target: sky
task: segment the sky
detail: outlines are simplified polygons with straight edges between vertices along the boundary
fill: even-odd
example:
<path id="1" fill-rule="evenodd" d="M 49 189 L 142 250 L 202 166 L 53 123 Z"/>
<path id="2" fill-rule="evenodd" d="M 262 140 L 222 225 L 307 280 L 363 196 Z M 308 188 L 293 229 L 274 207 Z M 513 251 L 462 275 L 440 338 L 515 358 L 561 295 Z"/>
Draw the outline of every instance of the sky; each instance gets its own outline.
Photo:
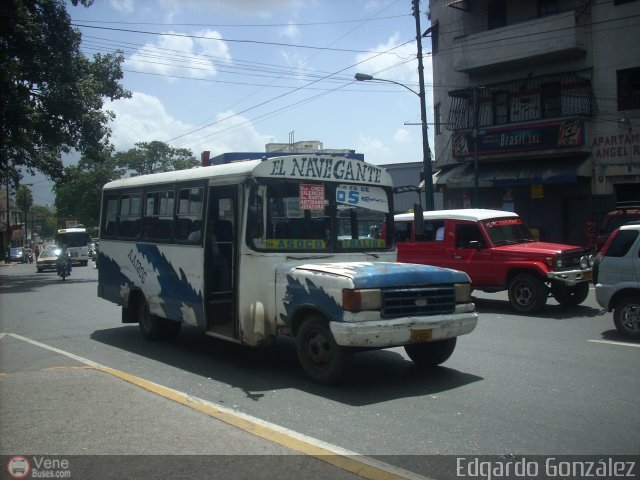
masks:
<path id="1" fill-rule="evenodd" d="M 317 140 L 327 149 L 354 149 L 373 165 L 423 161 L 419 97 L 403 87 L 387 82 L 356 82 L 353 76 L 358 72 L 401 83 L 418 92 L 416 30 L 410 0 L 97 0 L 89 7 L 66 5 L 74 26 L 82 32 L 82 52 L 89 57 L 121 50 L 125 55 L 123 85 L 133 97 L 104 104 L 117 116 L 110 126 L 115 151 L 126 151 L 139 142 L 162 141 L 176 148 L 189 148 L 197 159 L 206 149 L 214 156 L 225 152 L 264 151 L 265 143 Z M 423 38 L 423 55 L 428 124 L 433 122 L 432 79 L 430 38 Z M 53 203 L 49 181 L 25 178 L 24 182 L 33 182 L 34 204 Z M 427 18 L 428 1 L 421 0 L 421 31 L 431 26 Z M 432 128 L 429 143 L 433 147 Z"/>

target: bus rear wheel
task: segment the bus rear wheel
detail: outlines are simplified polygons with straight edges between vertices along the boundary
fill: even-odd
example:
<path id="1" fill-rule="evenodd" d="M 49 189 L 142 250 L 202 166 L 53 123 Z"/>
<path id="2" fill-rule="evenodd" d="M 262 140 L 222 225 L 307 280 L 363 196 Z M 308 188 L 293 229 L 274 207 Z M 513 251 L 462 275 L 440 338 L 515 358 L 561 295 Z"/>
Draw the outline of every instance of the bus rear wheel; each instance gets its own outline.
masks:
<path id="1" fill-rule="evenodd" d="M 352 352 L 336 344 L 327 322 L 321 315 L 313 314 L 304 319 L 296 335 L 297 353 L 299 361 L 306 375 L 316 383 L 325 384 L 332 384 L 341 380 L 348 371 L 352 358 Z"/>
<path id="2" fill-rule="evenodd" d="M 175 337 L 179 332 L 181 328 L 181 322 L 173 321 L 159 317 L 150 313 L 149 306 L 145 300 L 141 300 L 138 305 L 138 320 L 141 332 L 146 339 L 151 340 L 171 339 Z"/>

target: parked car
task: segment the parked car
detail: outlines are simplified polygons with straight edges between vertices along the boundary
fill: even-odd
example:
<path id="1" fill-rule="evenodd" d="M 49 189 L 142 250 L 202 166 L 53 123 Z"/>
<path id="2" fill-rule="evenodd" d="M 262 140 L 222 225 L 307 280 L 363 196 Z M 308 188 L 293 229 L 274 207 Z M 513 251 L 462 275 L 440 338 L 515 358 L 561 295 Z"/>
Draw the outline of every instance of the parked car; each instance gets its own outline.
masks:
<path id="1" fill-rule="evenodd" d="M 640 222 L 633 222 L 618 228 L 614 231 L 598 256 L 594 268 L 594 278 L 596 299 L 599 304 L 608 311 L 613 311 L 613 319 L 615 327 L 624 336 L 640 339 Z"/>
<path id="2" fill-rule="evenodd" d="M 23 249 L 19 247 L 14 248 L 12 247 L 8 249 L 7 260 L 9 262 L 13 262 L 26 263 L 27 260 Z"/>
<path id="3" fill-rule="evenodd" d="M 614 210 L 606 214 L 603 220 L 598 234 L 596 238 L 596 251 L 600 251 L 614 230 L 623 225 L 633 221 L 640 221 L 640 202 L 618 202 L 616 210 Z"/>
<path id="4" fill-rule="evenodd" d="M 561 305 L 574 306 L 583 302 L 587 297 L 592 276 L 592 258 L 589 251 L 582 247 L 538 241 L 516 213 L 506 211 L 479 209 L 460 209 L 424 212 L 423 233 L 417 233 L 414 224 L 414 214 L 400 214 L 395 216 L 395 233 L 398 252 L 398 261 L 412 263 L 427 264 L 464 271 L 470 276 L 473 288 L 487 292 L 508 291 L 509 302 L 517 312 L 528 314 L 542 310 L 550 293 Z"/>
<path id="5" fill-rule="evenodd" d="M 46 270 L 56 270 L 56 263 L 59 255 L 59 251 L 57 254 L 55 250 L 45 250 L 41 252 L 36 261 L 37 272 L 40 273 Z"/>

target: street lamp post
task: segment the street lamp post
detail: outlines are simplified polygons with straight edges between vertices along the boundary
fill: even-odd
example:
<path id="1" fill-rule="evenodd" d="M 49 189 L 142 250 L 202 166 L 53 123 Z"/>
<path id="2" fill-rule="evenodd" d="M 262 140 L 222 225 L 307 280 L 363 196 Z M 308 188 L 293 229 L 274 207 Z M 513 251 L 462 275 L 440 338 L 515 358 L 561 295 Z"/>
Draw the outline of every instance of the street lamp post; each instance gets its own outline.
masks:
<path id="1" fill-rule="evenodd" d="M 429 145 L 426 112 L 426 105 L 424 89 L 421 81 L 420 93 L 403 84 L 392 80 L 374 77 L 371 75 L 360 73 L 356 73 L 355 78 L 358 81 L 377 81 L 395 84 L 404 88 L 415 94 L 420 98 L 421 110 L 422 141 L 423 153 L 423 165 L 425 188 L 425 210 L 430 211 L 434 209 L 433 181 L 432 177 L 431 152 Z"/>

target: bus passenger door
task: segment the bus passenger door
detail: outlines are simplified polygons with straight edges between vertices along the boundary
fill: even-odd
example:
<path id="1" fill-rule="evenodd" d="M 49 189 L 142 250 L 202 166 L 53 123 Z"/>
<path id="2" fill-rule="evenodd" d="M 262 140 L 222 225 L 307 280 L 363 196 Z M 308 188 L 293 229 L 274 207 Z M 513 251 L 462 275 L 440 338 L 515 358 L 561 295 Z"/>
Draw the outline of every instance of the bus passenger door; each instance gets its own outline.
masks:
<path id="1" fill-rule="evenodd" d="M 238 338 L 237 317 L 237 277 L 236 273 L 238 228 L 237 196 L 238 186 L 210 186 L 208 198 L 209 198 L 207 213 L 204 260 L 205 284 L 207 303 L 207 331 L 227 337 Z"/>

